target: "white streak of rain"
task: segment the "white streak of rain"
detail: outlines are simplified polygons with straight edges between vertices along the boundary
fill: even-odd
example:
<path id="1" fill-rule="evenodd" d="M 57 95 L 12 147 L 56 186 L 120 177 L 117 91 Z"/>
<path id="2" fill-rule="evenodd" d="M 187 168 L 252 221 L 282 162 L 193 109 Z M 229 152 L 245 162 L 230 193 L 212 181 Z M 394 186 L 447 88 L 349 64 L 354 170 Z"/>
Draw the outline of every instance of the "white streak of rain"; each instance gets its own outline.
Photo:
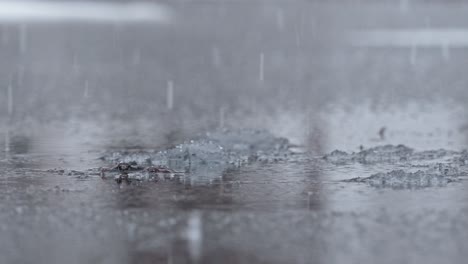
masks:
<path id="1" fill-rule="evenodd" d="M 3 25 L 2 24 L 0 31 L 1 29 L 1 45 L 3 46 L 8 44 L 10 40 L 10 36 L 9 33 L 7 26 Z"/>
<path id="2" fill-rule="evenodd" d="M 12 118 L 13 110 L 13 89 L 12 84 L 9 84 L 7 88 L 7 105 L 8 121 L 5 127 L 5 144 L 4 149 L 7 156 L 10 151 L 10 127 Z"/>
<path id="3" fill-rule="evenodd" d="M 441 46 L 441 48 L 442 56 L 445 61 L 449 61 L 451 56 L 450 51 L 450 45 L 446 43 Z"/>
<path id="4" fill-rule="evenodd" d="M 407 13 L 409 10 L 409 0 L 400 0 L 399 4 L 399 8 L 401 13 Z"/>
<path id="5" fill-rule="evenodd" d="M 132 56 L 132 61 L 133 65 L 139 65 L 141 62 L 141 53 L 140 49 L 135 49 Z"/>
<path id="6" fill-rule="evenodd" d="M 7 108 L 8 116 L 10 119 L 13 113 L 13 89 L 12 84 L 9 84 L 7 90 Z"/>
<path id="7" fill-rule="evenodd" d="M 213 65 L 217 68 L 220 67 L 221 63 L 221 56 L 219 48 L 216 46 L 215 45 L 212 49 L 212 61 Z"/>
<path id="8" fill-rule="evenodd" d="M 224 128 L 225 124 L 225 117 L 226 107 L 222 106 L 221 108 L 220 106 L 219 113 L 219 126 L 220 128 Z"/>
<path id="9" fill-rule="evenodd" d="M 84 98 L 88 98 L 89 96 L 89 82 L 87 79 L 85 82 L 84 88 L 84 92 L 83 96 Z"/>
<path id="10" fill-rule="evenodd" d="M 265 53 L 261 52 L 259 58 L 259 81 L 262 82 L 264 81 L 264 54 Z"/>
<path id="11" fill-rule="evenodd" d="M 417 59 L 417 55 L 418 49 L 417 45 L 413 44 L 411 47 L 410 56 L 410 62 L 412 66 L 416 65 Z"/>
<path id="12" fill-rule="evenodd" d="M 20 54 L 24 54 L 26 52 L 27 48 L 27 44 L 28 40 L 27 35 L 27 27 L 25 24 L 21 24 L 19 27 L 18 37 L 19 39 L 19 46 Z"/>
<path id="13" fill-rule="evenodd" d="M 172 110 L 173 108 L 174 100 L 173 96 L 174 90 L 174 84 L 172 80 L 171 80 L 167 82 L 167 87 L 166 98 L 167 108 L 168 110 Z"/>
<path id="14" fill-rule="evenodd" d="M 276 22 L 278 30 L 278 31 L 282 32 L 284 29 L 285 24 L 284 21 L 284 13 L 283 9 L 279 8 L 278 8 L 276 12 Z"/>
<path id="15" fill-rule="evenodd" d="M 9 130 L 8 126 L 5 130 L 5 147 L 4 149 L 6 154 L 7 152 L 7 155 L 10 151 L 10 137 Z"/>

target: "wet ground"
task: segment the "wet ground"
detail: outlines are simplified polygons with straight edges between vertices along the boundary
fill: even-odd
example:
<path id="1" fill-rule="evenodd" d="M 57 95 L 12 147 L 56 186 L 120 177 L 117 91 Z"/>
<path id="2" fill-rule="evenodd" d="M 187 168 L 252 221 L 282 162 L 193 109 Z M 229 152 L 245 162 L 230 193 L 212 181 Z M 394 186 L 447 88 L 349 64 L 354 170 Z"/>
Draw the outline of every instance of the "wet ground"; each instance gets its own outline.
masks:
<path id="1" fill-rule="evenodd" d="M 0 263 L 172 263 L 465 263 L 468 255 L 468 139 L 467 80 L 466 5 L 463 1 L 356 1 L 238 1 L 163 1 L 172 18 L 164 23 L 105 22 L 95 17 L 93 21 L 66 23 L 26 23 L 9 19 L 0 22 Z M 128 172 L 129 182 L 116 183 L 121 171 L 108 172 L 101 178 L 101 168 L 110 168 L 121 161 L 140 169 Z M 173 173 L 151 173 L 146 169 L 159 165 L 172 169 Z M 414 31 L 428 37 L 407 39 Z M 388 36 L 400 39 L 388 42 Z"/>
<path id="2" fill-rule="evenodd" d="M 74 155 L 42 153 L 11 154 L 1 161 L 0 254 L 2 263 L 296 263 L 441 263 L 464 263 L 468 234 L 467 177 L 467 152 L 443 150 L 416 150 L 406 146 L 384 144 L 354 152 L 334 151 L 324 155 L 315 154 L 264 131 L 244 130 L 222 130 L 162 150 L 134 149 L 107 150 L 75 149 Z M 143 166 L 159 164 L 169 165 L 181 172 L 168 178 L 163 174 L 149 179 L 139 171 L 129 173 L 130 182 L 119 184 L 114 181 L 115 172 L 102 180 L 99 168 L 113 165 L 120 161 L 135 161 Z M 190 160 L 179 153 L 189 152 Z"/>

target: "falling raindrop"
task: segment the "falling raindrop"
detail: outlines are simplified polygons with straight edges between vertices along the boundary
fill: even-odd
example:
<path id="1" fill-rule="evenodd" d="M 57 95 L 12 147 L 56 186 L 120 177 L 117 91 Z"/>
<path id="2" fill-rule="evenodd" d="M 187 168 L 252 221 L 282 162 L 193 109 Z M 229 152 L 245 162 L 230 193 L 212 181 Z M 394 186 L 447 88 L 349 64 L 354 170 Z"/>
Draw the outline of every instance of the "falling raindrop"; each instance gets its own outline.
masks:
<path id="1" fill-rule="evenodd" d="M 73 71 L 77 74 L 78 74 L 80 69 L 77 56 L 76 54 L 73 54 L 72 63 Z"/>
<path id="2" fill-rule="evenodd" d="M 85 99 L 89 97 L 89 81 L 87 80 L 86 79 L 84 87 L 84 91 L 83 96 Z"/>
<path id="3" fill-rule="evenodd" d="M 1 27 L 1 45 L 4 46 L 8 44 L 10 39 L 9 32 L 7 26 L 3 25 Z"/>
<path id="4" fill-rule="evenodd" d="M 10 151 L 10 128 L 13 112 L 13 89 L 12 84 L 9 84 L 7 88 L 7 106 L 8 122 L 6 126 L 5 127 L 5 152 L 7 155 Z"/>
<path id="5" fill-rule="evenodd" d="M 450 51 L 450 45 L 448 43 L 444 43 L 441 47 L 442 56 L 445 61 L 449 61 L 451 56 Z"/>
<path id="6" fill-rule="evenodd" d="M 225 124 L 225 117 L 226 107 L 222 106 L 221 108 L 220 106 L 219 113 L 219 126 L 220 128 L 224 128 Z"/>
<path id="7" fill-rule="evenodd" d="M 220 51 L 218 47 L 216 46 L 215 45 L 212 49 L 212 60 L 213 66 L 215 66 L 217 68 L 221 66 L 221 60 Z"/>
<path id="8" fill-rule="evenodd" d="M 311 38 L 314 38 L 318 30 L 317 31 L 318 25 L 318 23 L 316 19 L 311 19 L 309 27 L 309 28 L 313 31 L 309 33 Z M 302 16 L 303 20 L 305 20 L 304 17 L 305 16 Z M 305 23 L 304 21 L 303 24 Z"/>
<path id="9" fill-rule="evenodd" d="M 195 180 L 192 176 L 190 179 L 190 186 L 194 186 L 195 184 Z"/>
<path id="10" fill-rule="evenodd" d="M 305 117 L 306 121 L 305 119 L 306 129 L 306 138 L 310 138 L 312 129 L 312 124 L 311 119 L 312 115 L 312 111 L 310 109 L 307 111 L 307 115 Z"/>
<path id="11" fill-rule="evenodd" d="M 27 48 L 27 41 L 28 43 L 27 34 L 28 32 L 27 27 L 25 24 L 21 24 L 19 27 L 19 44 L 20 54 L 24 54 L 26 52 Z"/>
<path id="12" fill-rule="evenodd" d="M 260 53 L 259 62 L 259 81 L 262 82 L 264 81 L 264 53 L 262 52 Z"/>
<path id="13" fill-rule="evenodd" d="M 301 46 L 301 40 L 300 31 L 297 24 L 296 26 L 295 24 L 294 31 L 295 29 L 295 34 L 296 46 L 299 47 Z"/>
<path id="14" fill-rule="evenodd" d="M 120 37 L 122 33 L 122 24 L 115 22 L 113 25 L 113 47 L 115 48 L 119 48 L 120 38 Z"/>
<path id="15" fill-rule="evenodd" d="M 410 61 L 411 65 L 415 65 L 417 61 L 417 56 L 418 48 L 416 44 L 412 44 L 411 46 L 410 57 Z"/>
<path id="16" fill-rule="evenodd" d="M 139 65 L 141 62 L 141 54 L 140 49 L 135 49 L 137 50 L 134 50 L 132 58 L 132 64 L 135 65 Z"/>
<path id="17" fill-rule="evenodd" d="M 7 90 L 7 110 L 8 116 L 10 119 L 13 113 L 13 89 L 12 84 L 9 84 Z"/>
<path id="18" fill-rule="evenodd" d="M 7 155 L 10 151 L 10 136 L 9 129 L 8 126 L 5 130 L 5 152 Z"/>
<path id="19" fill-rule="evenodd" d="M 25 70 L 24 66 L 20 65 L 18 68 L 17 75 L 17 84 L 20 88 L 22 86 L 24 78 L 24 74 Z"/>
<path id="20" fill-rule="evenodd" d="M 400 0 L 399 4 L 399 8 L 401 13 L 407 13 L 409 10 L 409 0 Z"/>
<path id="21" fill-rule="evenodd" d="M 168 255 L 167 262 L 167 264 L 173 264 L 173 254 L 171 251 Z"/>
<path id="22" fill-rule="evenodd" d="M 172 80 L 171 80 L 167 82 L 167 89 L 166 98 L 167 108 L 168 110 L 172 110 L 173 108 L 173 100 L 174 84 Z"/>
<path id="23" fill-rule="evenodd" d="M 432 22 L 431 24 L 431 18 L 430 17 L 426 17 L 425 20 L 425 24 L 426 28 L 430 29 L 432 26 L 431 27 Z"/>
<path id="24" fill-rule="evenodd" d="M 284 29 L 284 13 L 283 9 L 279 8 L 278 7 L 276 14 L 276 22 L 278 30 L 278 31 L 282 32 Z"/>
<path id="25" fill-rule="evenodd" d="M 196 263 L 198 262 L 201 256 L 202 250 L 202 242 L 203 238 L 202 227 L 202 221 L 200 212 L 194 211 L 189 216 L 187 228 L 186 232 L 186 236 L 188 244 L 189 253 L 192 260 Z"/>

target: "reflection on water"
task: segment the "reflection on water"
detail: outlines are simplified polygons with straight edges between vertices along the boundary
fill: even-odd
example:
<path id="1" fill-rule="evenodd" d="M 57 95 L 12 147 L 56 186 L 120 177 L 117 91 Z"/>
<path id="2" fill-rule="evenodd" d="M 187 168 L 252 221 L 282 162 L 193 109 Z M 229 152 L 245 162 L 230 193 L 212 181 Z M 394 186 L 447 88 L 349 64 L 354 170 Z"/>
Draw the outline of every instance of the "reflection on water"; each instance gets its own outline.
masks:
<path id="1" fill-rule="evenodd" d="M 349 45 L 347 37 L 354 32 L 377 32 L 390 27 L 466 27 L 466 5 L 462 3 L 411 2 L 342 4 L 313 1 L 205 3 L 194 2 L 166 3 L 175 14 L 171 24 L 91 23 L 5 23 L 0 26 L 0 134 L 0 235 L 0 263 L 344 263 L 464 263 L 467 254 L 468 224 L 466 165 L 468 154 L 462 150 L 467 148 L 466 73 L 467 52 L 464 47 L 420 47 L 421 43 L 393 46 L 380 38 L 378 45 Z M 289 140 L 291 153 L 280 159 L 252 159 L 237 166 L 201 166 L 175 178 L 117 184 L 112 178 L 101 179 L 98 168 L 111 166 L 120 159 L 105 159 L 112 153 L 128 153 L 117 157 L 153 155 L 192 139 L 196 141 L 219 128 L 245 128 L 262 129 Z M 457 180 L 440 186 L 386 188 L 386 179 L 401 170 L 404 177 L 419 170 L 432 172 L 434 168 L 454 168 Z M 409 150 L 405 147 L 372 147 L 403 144 L 415 150 L 402 158 L 396 149 Z M 336 149 L 337 157 L 346 156 L 344 163 L 321 158 Z M 224 151 L 209 152 L 210 157 L 225 158 Z M 250 148 L 233 144 L 235 151 L 254 151 Z M 446 177 L 440 174 L 416 174 L 431 177 Z M 0 11 L 0 22 L 4 21 L 7 11 Z M 253 136 L 240 136 L 241 140 L 252 141 Z M 169 166 L 186 166 L 169 160 Z M 376 178 L 380 180 L 376 185 L 367 181 Z M 47 4 L 64 8 L 69 4 Z M 345 181 L 357 177 L 365 180 Z"/>
<path id="2" fill-rule="evenodd" d="M 9 153 L 2 153 L 0 183 L 2 204 L 0 209 L 2 261 L 36 261 L 40 263 L 60 262 L 67 256 L 73 256 L 77 263 L 92 263 L 96 260 L 106 263 L 216 263 L 220 262 L 237 263 L 308 263 L 310 258 L 319 263 L 340 263 L 349 258 L 369 263 L 386 259 L 384 263 L 401 262 L 410 257 L 417 261 L 458 261 L 464 260 L 467 218 L 465 169 L 461 166 L 461 181 L 439 187 L 397 190 L 373 187 L 364 183 L 342 182 L 347 179 L 400 169 L 407 171 L 423 170 L 438 163 L 453 163 L 461 152 L 447 152 L 439 158 L 420 155 L 423 159 L 409 159 L 399 163 L 397 159 L 383 159 L 375 163 L 353 162 L 342 164 L 329 162 L 321 157 L 335 149 L 358 153 L 361 144 L 364 151 L 373 146 L 403 143 L 419 151 L 430 149 L 460 150 L 465 148 L 463 108 L 449 107 L 445 104 L 428 104 L 421 103 L 407 106 L 395 105 L 382 112 L 366 105 L 340 106 L 307 114 L 286 112 L 269 116 L 255 126 L 292 139 L 294 154 L 279 162 L 255 162 L 214 174 L 208 168 L 170 180 L 161 179 L 156 182 L 135 182 L 119 185 L 111 178 L 105 181 L 99 177 L 98 168 L 112 164 L 98 158 L 118 150 L 140 153 L 170 148 L 186 139 L 182 136 L 168 137 L 164 134 L 173 129 L 171 125 L 161 128 L 157 116 L 151 121 L 144 121 L 135 134 L 134 122 L 75 120 L 59 123 L 55 126 L 36 126 L 33 131 L 20 127 L 10 133 Z M 180 135 L 191 134 L 199 138 L 198 129 L 181 131 Z M 387 128 L 385 138 L 378 136 L 382 125 Z M 439 240 L 450 241 L 449 245 L 439 246 Z M 55 168 L 63 168 L 66 172 L 48 171 Z M 68 173 L 71 169 L 86 173 Z M 40 252 L 54 252 L 45 256 Z M 428 240 L 428 231 L 434 238 Z M 141 137 L 144 130 L 148 136 Z"/>
<path id="3" fill-rule="evenodd" d="M 280 162 L 253 162 L 237 168 L 224 171 L 220 177 L 213 178 L 187 174 L 178 179 L 162 179 L 156 182 L 134 182 L 118 185 L 112 178 L 102 180 L 96 170 L 85 175 L 46 170 L 54 167 L 73 168 L 84 171 L 109 164 L 98 159 L 102 153 L 89 145 L 79 146 L 73 151 L 65 147 L 51 146 L 23 137 L 17 137 L 10 159 L 2 160 L 1 187 L 0 228 L 4 231 L 0 243 L 3 249 L 17 249 L 1 255 L 4 261 L 19 261 L 58 262 L 71 255 L 77 263 L 92 263 L 97 259 L 105 263 L 217 263 L 229 257 L 228 263 L 250 262 L 259 263 L 307 263 L 311 259 L 320 263 L 340 263 L 349 257 L 364 262 L 384 261 L 390 263 L 402 261 L 410 257 L 418 261 L 438 260 L 452 260 L 456 262 L 464 259 L 466 232 L 466 181 L 422 189 L 380 189 L 364 184 L 341 181 L 356 177 L 365 177 L 397 168 L 412 170 L 432 164 L 453 162 L 455 153 L 450 152 L 435 161 L 432 156 L 412 160 L 375 159 L 375 163 L 361 163 L 353 161 L 343 164 L 335 164 L 321 158 L 323 145 L 311 145 Z M 310 139 L 310 142 L 330 142 L 330 138 Z M 451 240 L 450 245 L 439 246 L 439 240 Z M 439 140 L 444 141 L 446 134 L 438 134 Z M 48 242 L 35 246 L 41 239 Z M 427 239 L 428 231 L 435 239 Z M 324 131 L 313 135 L 331 134 Z M 43 255 L 44 249 L 53 255 Z M 433 140 L 426 133 L 425 140 Z M 410 252 L 406 251 L 409 246 L 415 249 Z M 81 149 L 89 147 L 87 152 Z"/>

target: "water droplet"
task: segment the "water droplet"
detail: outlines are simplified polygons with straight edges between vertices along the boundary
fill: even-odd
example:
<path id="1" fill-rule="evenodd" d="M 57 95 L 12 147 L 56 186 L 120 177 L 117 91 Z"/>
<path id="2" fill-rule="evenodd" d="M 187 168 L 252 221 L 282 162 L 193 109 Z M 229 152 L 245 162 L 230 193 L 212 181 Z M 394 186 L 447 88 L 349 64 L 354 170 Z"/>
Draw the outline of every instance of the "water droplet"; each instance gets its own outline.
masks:
<path id="1" fill-rule="evenodd" d="M 7 96 L 8 100 L 7 105 L 8 103 L 7 108 L 8 115 L 11 119 L 11 115 L 13 114 L 13 89 L 12 84 L 9 84 L 7 90 Z"/>
<path id="2" fill-rule="evenodd" d="M 401 13 L 407 13 L 409 10 L 409 0 L 400 0 L 399 4 L 399 8 Z"/>
<path id="3" fill-rule="evenodd" d="M 167 89 L 166 98 L 167 108 L 168 110 L 172 110 L 173 108 L 173 101 L 174 85 L 173 81 L 168 81 L 167 84 Z"/>
<path id="4" fill-rule="evenodd" d="M 442 54 L 443 57 L 445 61 L 449 61 L 451 56 L 450 51 L 450 45 L 448 43 L 444 43 L 441 48 Z"/>
<path id="5" fill-rule="evenodd" d="M 84 92 L 83 96 L 84 98 L 88 98 L 89 96 L 89 83 L 87 79 L 85 82 Z"/>
<path id="6" fill-rule="evenodd" d="M 20 54 L 24 54 L 26 52 L 27 48 L 27 40 L 28 42 L 27 35 L 27 27 L 25 24 L 21 24 L 19 27 L 18 38 L 19 36 L 19 46 Z"/>
<path id="7" fill-rule="evenodd" d="M 264 54 L 265 53 L 261 52 L 259 58 L 259 81 L 262 82 L 264 81 Z"/>
<path id="8" fill-rule="evenodd" d="M 284 14 L 283 9 L 279 8 L 278 7 L 276 14 L 276 21 L 278 30 L 281 32 L 284 30 Z"/>
<path id="9" fill-rule="evenodd" d="M 417 56 L 418 48 L 416 44 L 414 44 L 412 45 L 411 46 L 410 61 L 411 65 L 415 65 L 417 61 Z"/>
<path id="10" fill-rule="evenodd" d="M 215 67 L 220 67 L 222 62 L 221 61 L 221 56 L 219 48 L 216 46 L 215 45 L 212 49 L 212 62 Z"/>
<path id="11" fill-rule="evenodd" d="M 133 53 L 132 60 L 133 65 L 139 65 L 141 62 L 141 54 L 140 49 L 135 49 Z"/>
<path id="12" fill-rule="evenodd" d="M 219 113 L 219 126 L 220 128 L 224 128 L 225 124 L 225 117 L 226 107 L 222 106 L 221 108 L 220 106 Z"/>

